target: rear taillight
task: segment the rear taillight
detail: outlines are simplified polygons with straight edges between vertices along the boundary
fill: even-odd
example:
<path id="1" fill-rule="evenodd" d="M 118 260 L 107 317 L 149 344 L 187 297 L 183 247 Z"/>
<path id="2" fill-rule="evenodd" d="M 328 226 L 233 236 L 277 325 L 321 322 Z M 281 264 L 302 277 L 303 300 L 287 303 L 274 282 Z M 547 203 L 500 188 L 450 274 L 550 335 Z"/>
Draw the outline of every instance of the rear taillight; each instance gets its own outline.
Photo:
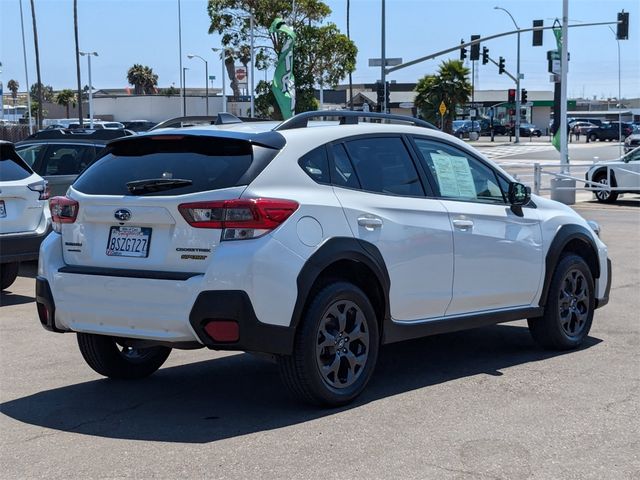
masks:
<path id="1" fill-rule="evenodd" d="M 52 220 L 53 229 L 60 234 L 61 228 L 61 224 L 66 223 L 74 223 L 77 217 L 79 207 L 79 203 L 76 201 L 67 197 L 61 196 L 50 198 L 49 204 Z"/>
<path id="2" fill-rule="evenodd" d="M 265 234 L 277 227 L 293 214 L 299 205 L 296 201 L 276 199 L 259 198 L 257 199 L 240 199 L 221 201 L 201 202 L 181 204 L 178 208 L 183 217 L 192 227 L 200 228 L 223 229 L 222 240 L 236 240 L 256 238 Z"/>
<path id="3" fill-rule="evenodd" d="M 47 200 L 50 195 L 50 191 L 48 183 L 45 179 L 41 181 L 37 182 L 27 185 L 30 190 L 40 193 L 39 200 Z"/>

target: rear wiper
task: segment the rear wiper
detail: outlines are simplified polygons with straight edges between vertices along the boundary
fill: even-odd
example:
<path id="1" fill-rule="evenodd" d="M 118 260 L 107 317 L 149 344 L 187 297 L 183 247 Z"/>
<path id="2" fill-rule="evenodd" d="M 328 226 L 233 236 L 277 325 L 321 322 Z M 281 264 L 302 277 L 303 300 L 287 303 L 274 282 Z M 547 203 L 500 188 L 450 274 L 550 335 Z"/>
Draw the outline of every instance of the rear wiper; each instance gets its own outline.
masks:
<path id="1" fill-rule="evenodd" d="M 184 179 L 172 179 L 159 178 L 155 179 L 148 179 L 129 182 L 126 184 L 128 191 L 132 194 L 140 194 L 149 193 L 173 189 L 182 187 L 192 185 L 192 180 Z"/>

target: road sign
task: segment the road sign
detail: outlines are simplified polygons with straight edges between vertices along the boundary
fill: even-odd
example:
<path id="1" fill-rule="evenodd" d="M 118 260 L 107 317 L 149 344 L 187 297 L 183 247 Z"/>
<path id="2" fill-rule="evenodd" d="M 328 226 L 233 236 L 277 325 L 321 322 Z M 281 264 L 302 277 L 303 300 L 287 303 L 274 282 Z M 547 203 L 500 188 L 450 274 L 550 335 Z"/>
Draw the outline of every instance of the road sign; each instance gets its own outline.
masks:
<path id="1" fill-rule="evenodd" d="M 414 108 L 414 102 L 403 102 L 399 104 L 399 108 L 407 109 L 411 109 Z"/>
<path id="2" fill-rule="evenodd" d="M 209 77 L 208 77 L 210 81 L 215 80 L 216 76 L 215 78 L 215 75 L 209 75 Z"/>
<path id="3" fill-rule="evenodd" d="M 237 66 L 235 67 L 235 71 L 236 79 L 240 82 L 241 82 L 246 79 L 247 75 L 246 67 L 242 66 Z"/>
<path id="4" fill-rule="evenodd" d="M 439 111 L 442 117 L 444 115 L 447 109 L 446 105 L 443 100 L 441 103 L 439 107 Z"/>
<path id="5" fill-rule="evenodd" d="M 368 66 L 371 67 L 378 67 L 382 66 L 382 58 L 370 58 L 368 61 Z M 402 62 L 402 58 L 386 58 L 386 66 L 393 66 L 400 65 Z"/>

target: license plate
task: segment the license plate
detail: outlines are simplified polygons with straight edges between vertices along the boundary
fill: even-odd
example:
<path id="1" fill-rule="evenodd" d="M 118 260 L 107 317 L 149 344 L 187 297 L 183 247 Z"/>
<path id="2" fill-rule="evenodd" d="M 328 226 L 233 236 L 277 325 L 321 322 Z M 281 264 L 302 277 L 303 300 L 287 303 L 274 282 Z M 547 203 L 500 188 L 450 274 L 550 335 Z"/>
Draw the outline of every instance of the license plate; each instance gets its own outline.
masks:
<path id="1" fill-rule="evenodd" d="M 5 202 L 2 200 L 0 200 L 0 218 L 2 218 L 6 217 L 6 213 Z"/>
<path id="2" fill-rule="evenodd" d="M 106 252 L 107 256 L 139 257 L 144 258 L 148 257 L 150 240 L 152 228 L 126 226 L 111 226 Z"/>

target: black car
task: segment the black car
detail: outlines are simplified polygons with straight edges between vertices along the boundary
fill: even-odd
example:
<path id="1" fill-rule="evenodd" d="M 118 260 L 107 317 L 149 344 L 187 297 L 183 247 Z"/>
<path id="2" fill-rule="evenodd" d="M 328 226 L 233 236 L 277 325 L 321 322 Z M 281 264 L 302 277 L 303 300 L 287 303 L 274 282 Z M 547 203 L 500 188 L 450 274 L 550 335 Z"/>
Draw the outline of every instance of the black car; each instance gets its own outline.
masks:
<path id="1" fill-rule="evenodd" d="M 630 123 L 613 121 L 604 123 L 598 127 L 590 129 L 584 132 L 589 141 L 597 141 L 595 140 L 603 141 L 607 140 L 611 141 L 615 140 L 620 141 L 633 133 L 633 128 Z"/>
<path id="2" fill-rule="evenodd" d="M 521 137 L 541 137 L 542 133 L 540 129 L 538 129 L 535 125 L 526 123 L 521 123 L 519 129 Z M 515 127 L 510 125 L 509 130 L 509 135 L 515 135 Z"/>
<path id="3" fill-rule="evenodd" d="M 144 132 L 148 131 L 153 128 L 157 124 L 154 122 L 143 120 L 134 120 L 132 121 L 127 121 L 123 122 L 125 129 L 127 129 L 138 133 L 140 132 Z"/>

